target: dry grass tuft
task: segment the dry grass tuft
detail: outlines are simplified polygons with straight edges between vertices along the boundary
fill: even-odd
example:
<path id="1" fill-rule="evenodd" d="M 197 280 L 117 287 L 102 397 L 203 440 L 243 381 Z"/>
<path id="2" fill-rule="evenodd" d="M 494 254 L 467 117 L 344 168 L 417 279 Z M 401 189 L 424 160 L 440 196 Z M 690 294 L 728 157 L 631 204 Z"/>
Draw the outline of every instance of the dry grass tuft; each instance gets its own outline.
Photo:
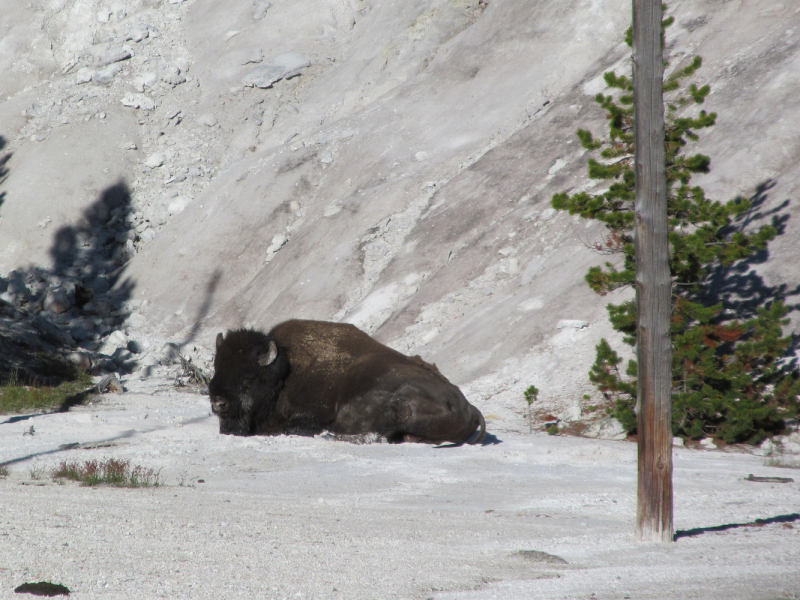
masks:
<path id="1" fill-rule="evenodd" d="M 104 484 L 120 487 L 158 487 L 160 483 L 160 471 L 138 466 L 131 467 L 129 460 L 108 459 L 103 461 L 92 460 L 81 463 L 77 461 L 62 461 L 58 468 L 53 471 L 52 475 L 53 479 L 62 478 L 77 481 L 86 486 L 91 486 Z"/>

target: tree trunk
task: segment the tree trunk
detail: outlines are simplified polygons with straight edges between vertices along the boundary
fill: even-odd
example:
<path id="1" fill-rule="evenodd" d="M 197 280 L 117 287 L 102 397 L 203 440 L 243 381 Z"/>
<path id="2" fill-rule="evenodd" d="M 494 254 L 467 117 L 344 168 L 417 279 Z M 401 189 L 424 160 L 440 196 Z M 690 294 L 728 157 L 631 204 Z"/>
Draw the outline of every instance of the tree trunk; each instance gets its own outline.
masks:
<path id="1" fill-rule="evenodd" d="M 635 224 L 634 233 L 636 262 L 638 399 L 638 483 L 637 536 L 644 541 L 673 541 L 671 391 L 671 340 L 669 331 L 671 311 L 671 278 L 668 262 L 668 235 L 663 94 L 663 61 L 661 47 L 662 13 L 661 0 L 633 0 L 633 64 L 635 163 Z"/>

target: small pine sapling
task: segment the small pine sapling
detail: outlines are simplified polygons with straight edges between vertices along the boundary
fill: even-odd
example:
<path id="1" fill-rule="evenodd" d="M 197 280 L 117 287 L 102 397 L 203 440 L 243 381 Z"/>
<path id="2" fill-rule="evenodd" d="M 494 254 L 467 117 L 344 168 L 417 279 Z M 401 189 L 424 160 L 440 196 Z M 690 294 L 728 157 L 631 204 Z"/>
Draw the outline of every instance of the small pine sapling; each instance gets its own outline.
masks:
<path id="1" fill-rule="evenodd" d="M 715 125 L 716 113 L 700 110 L 693 114 L 691 109 L 704 102 L 710 91 L 709 85 L 684 84 L 702 65 L 701 57 L 693 57 L 685 66 L 674 71 L 664 82 L 670 264 L 673 283 L 671 329 L 673 348 L 673 433 L 687 438 L 715 437 L 728 443 L 741 442 L 756 444 L 768 435 L 779 432 L 800 410 L 800 378 L 795 363 L 784 356 L 792 338 L 782 335 L 788 309 L 780 299 L 762 303 L 753 314 L 741 313 L 717 297 L 711 284 L 714 274 L 764 249 L 778 232 L 771 224 L 753 230 L 737 224 L 753 206 L 749 200 L 740 197 L 726 203 L 709 200 L 701 187 L 689 185 L 693 174 L 709 172 L 711 159 L 703 154 L 683 155 L 687 140 L 697 141 L 697 131 Z M 608 122 L 608 138 L 596 140 L 588 130 L 580 129 L 576 133 L 583 147 L 600 155 L 588 161 L 588 177 L 611 182 L 602 193 L 554 194 L 552 207 L 605 223 L 608 233 L 593 248 L 602 254 L 621 255 L 621 266 L 606 262 L 604 267 L 591 267 L 585 278 L 590 288 L 601 295 L 636 283 L 633 227 L 635 195 L 632 80 L 608 71 L 603 78 L 613 93 L 596 95 L 595 100 L 605 111 Z M 596 347 L 597 355 L 588 377 L 610 403 L 605 410 L 616 417 L 629 434 L 636 432 L 636 361 L 629 361 L 623 375 L 620 369 L 622 359 L 604 338 Z M 611 324 L 631 347 L 636 344 L 636 302 L 607 305 Z M 664 20 L 664 28 L 673 23 L 671 18 Z"/>
<path id="2" fill-rule="evenodd" d="M 528 406 L 529 433 L 532 433 L 532 404 L 538 397 L 539 389 L 532 385 L 525 390 L 524 395 L 526 401 Z"/>

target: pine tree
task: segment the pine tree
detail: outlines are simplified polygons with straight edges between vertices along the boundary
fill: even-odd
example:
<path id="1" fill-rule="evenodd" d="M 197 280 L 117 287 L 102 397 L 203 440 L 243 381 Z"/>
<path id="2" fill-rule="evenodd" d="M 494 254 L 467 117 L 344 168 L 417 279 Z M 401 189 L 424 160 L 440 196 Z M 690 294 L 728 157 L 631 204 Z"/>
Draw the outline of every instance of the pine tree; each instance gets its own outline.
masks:
<path id="1" fill-rule="evenodd" d="M 686 85 L 702 65 L 701 57 L 694 57 L 682 68 L 674 71 L 664 82 L 670 262 L 673 285 L 672 339 L 673 343 L 673 434 L 689 438 L 715 437 L 729 443 L 741 442 L 756 443 L 785 427 L 785 420 L 799 415 L 800 378 L 794 361 L 784 356 L 792 338 L 781 334 L 788 310 L 780 299 L 762 303 L 753 314 L 742 317 L 716 297 L 711 280 L 716 273 L 766 248 L 778 231 L 769 224 L 751 232 L 735 225 L 751 208 L 751 201 L 740 197 L 725 203 L 708 199 L 702 187 L 689 185 L 693 174 L 709 172 L 711 159 L 703 154 L 684 155 L 687 140 L 697 141 L 698 131 L 715 125 L 716 114 L 697 109 L 711 92 L 709 86 Z M 591 267 L 585 278 L 592 290 L 601 295 L 634 284 L 635 260 L 632 232 L 634 198 L 632 80 L 610 71 L 603 76 L 612 93 L 596 95 L 595 100 L 607 114 L 608 138 L 597 140 L 588 130 L 580 129 L 576 133 L 583 147 L 600 155 L 587 161 L 589 178 L 610 181 L 608 189 L 599 193 L 554 194 L 551 206 L 603 222 L 608 230 L 601 242 L 595 243 L 595 250 L 605 254 L 622 254 L 621 268 L 608 261 L 604 267 Z M 604 338 L 596 347 L 597 355 L 589 377 L 610 403 L 606 410 L 617 418 L 629 433 L 636 432 L 636 362 L 630 360 L 624 374 L 620 370 L 622 359 Z M 634 300 L 607 307 L 613 328 L 623 333 L 625 344 L 636 344 L 636 306 Z M 673 22 L 671 18 L 664 20 L 665 28 Z"/>

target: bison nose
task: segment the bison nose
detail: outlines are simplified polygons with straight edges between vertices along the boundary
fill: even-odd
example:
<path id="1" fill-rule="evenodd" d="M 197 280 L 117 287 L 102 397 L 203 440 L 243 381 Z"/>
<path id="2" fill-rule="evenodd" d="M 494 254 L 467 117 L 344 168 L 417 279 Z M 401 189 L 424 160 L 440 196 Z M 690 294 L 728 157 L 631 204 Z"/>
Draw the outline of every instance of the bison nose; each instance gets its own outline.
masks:
<path id="1" fill-rule="evenodd" d="M 212 401 L 212 411 L 218 414 L 223 413 L 227 410 L 228 404 L 227 400 L 221 399 Z"/>

